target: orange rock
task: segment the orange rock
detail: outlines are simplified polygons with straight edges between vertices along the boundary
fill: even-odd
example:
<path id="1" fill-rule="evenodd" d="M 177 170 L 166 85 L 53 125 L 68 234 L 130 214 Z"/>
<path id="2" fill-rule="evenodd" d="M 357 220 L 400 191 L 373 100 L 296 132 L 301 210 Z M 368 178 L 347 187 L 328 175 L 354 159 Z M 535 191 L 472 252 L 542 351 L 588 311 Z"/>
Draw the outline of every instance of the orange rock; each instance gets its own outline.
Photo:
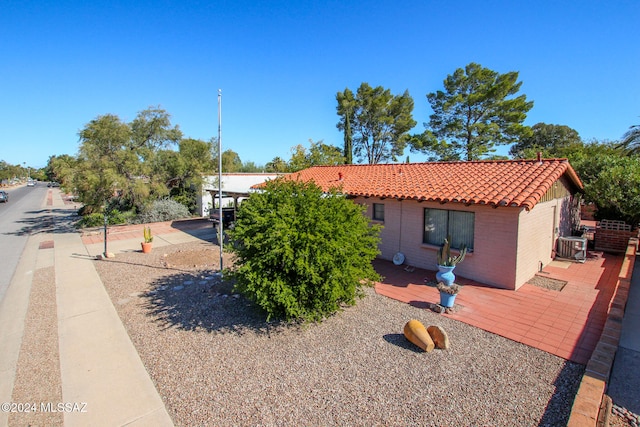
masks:
<path id="1" fill-rule="evenodd" d="M 433 350 L 435 346 L 433 341 L 431 337 L 422 323 L 417 320 L 413 319 L 405 324 L 404 329 L 404 334 L 407 339 L 414 344 L 427 352 L 429 352 Z"/>
<path id="2" fill-rule="evenodd" d="M 450 345 L 447 333 L 445 331 L 442 327 L 438 326 L 430 326 L 426 329 L 435 344 L 436 348 L 441 349 L 448 349 Z"/>

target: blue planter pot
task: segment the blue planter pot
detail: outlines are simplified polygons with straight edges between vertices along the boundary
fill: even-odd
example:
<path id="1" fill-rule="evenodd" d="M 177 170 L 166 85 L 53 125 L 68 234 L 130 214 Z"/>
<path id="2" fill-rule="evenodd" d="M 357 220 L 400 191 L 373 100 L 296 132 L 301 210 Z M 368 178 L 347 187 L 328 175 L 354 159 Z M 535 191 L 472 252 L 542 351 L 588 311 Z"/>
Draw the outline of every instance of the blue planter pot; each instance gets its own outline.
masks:
<path id="1" fill-rule="evenodd" d="M 446 266 L 438 265 L 439 270 L 436 274 L 436 278 L 438 282 L 441 282 L 448 286 L 449 286 L 455 282 L 455 276 L 453 272 L 455 266 Z"/>
<path id="2" fill-rule="evenodd" d="M 456 294 L 449 294 L 445 292 L 440 292 L 440 305 L 448 308 L 453 307 L 455 302 Z"/>

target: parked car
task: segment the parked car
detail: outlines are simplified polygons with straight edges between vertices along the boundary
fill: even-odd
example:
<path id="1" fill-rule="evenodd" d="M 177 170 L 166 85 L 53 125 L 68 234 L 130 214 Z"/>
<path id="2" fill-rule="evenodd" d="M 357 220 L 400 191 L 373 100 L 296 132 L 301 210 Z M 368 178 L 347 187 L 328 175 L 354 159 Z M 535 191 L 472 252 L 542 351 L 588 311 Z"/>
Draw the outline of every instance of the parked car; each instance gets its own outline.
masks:
<path id="1" fill-rule="evenodd" d="M 8 197 L 9 199 L 8 193 L 6 191 L 0 190 L 0 202 L 4 202 L 2 203 L 8 202 Z"/>

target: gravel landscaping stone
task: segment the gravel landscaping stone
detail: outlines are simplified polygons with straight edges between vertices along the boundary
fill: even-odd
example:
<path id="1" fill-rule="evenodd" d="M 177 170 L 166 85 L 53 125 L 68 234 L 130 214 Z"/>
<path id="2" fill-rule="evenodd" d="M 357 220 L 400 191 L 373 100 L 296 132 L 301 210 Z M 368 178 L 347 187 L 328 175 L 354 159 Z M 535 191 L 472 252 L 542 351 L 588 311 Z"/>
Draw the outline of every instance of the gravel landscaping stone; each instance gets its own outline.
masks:
<path id="1" fill-rule="evenodd" d="M 60 375 L 56 302 L 55 273 L 53 267 L 49 267 L 36 270 L 32 281 L 29 305 L 25 321 L 25 325 L 12 396 L 12 402 L 20 406 L 19 410 L 9 414 L 9 426 L 63 426 L 63 414 L 59 412 L 43 410 L 43 405 L 51 404 L 55 408 L 56 402 L 63 402 Z"/>
<path id="2" fill-rule="evenodd" d="M 565 426 L 584 370 L 583 366 L 453 320 L 429 310 L 421 309 L 378 295 L 370 288 L 357 304 L 317 324 L 293 325 L 265 321 L 266 315 L 253 304 L 232 291 L 232 287 L 214 275 L 219 258 L 218 247 L 203 243 L 192 243 L 154 249 L 150 255 L 137 252 L 118 254 L 116 258 L 94 262 L 112 301 L 127 330 L 176 425 L 345 426 L 483 426 Z M 409 319 L 417 319 L 426 326 L 439 325 L 447 331 L 451 348 L 426 353 L 407 341 L 401 330 Z M 225 253 L 225 266 L 233 261 Z"/>

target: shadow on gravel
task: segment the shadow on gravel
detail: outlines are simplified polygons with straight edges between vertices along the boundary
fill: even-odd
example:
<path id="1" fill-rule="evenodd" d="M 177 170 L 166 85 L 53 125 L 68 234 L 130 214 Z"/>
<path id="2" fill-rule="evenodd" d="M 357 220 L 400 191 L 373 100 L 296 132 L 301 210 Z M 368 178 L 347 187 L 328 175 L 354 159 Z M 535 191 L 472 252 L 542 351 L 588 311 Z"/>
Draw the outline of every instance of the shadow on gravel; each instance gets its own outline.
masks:
<path id="1" fill-rule="evenodd" d="M 158 270 L 163 272 L 169 270 L 181 272 L 187 272 L 192 273 L 193 271 L 188 269 L 184 269 L 177 267 L 169 267 L 165 265 L 151 265 L 144 262 L 140 262 L 124 261 L 117 258 L 110 258 L 106 260 L 98 260 L 100 261 L 107 262 L 113 264 L 120 264 L 124 266 L 126 265 L 148 269 Z M 89 260 L 96 261 L 96 257 L 89 255 L 77 254 L 73 254 L 74 257 L 80 258 L 84 258 Z M 143 253 L 136 249 L 134 252 L 139 253 Z"/>
<path id="2" fill-rule="evenodd" d="M 538 425 L 541 427 L 546 425 L 550 427 L 560 425 L 558 421 L 562 421 L 562 426 L 568 423 L 571 410 L 576 395 L 585 369 L 583 365 L 573 362 L 567 361 L 553 383 L 555 387 L 555 391 L 547 404 L 543 416 Z"/>
<path id="3" fill-rule="evenodd" d="M 249 331 L 268 334 L 282 324 L 275 322 L 265 322 L 266 314 L 257 306 L 238 294 L 232 292 L 232 283 L 220 280 L 213 272 L 200 271 L 164 276 L 151 283 L 151 290 L 141 295 L 146 302 L 143 307 L 159 326 L 163 329 L 175 327 L 188 331 L 203 330 L 209 332 L 242 334 Z"/>
<path id="4" fill-rule="evenodd" d="M 384 340 L 392 344 L 404 349 L 412 351 L 415 353 L 422 353 L 425 351 L 418 347 L 407 340 L 404 334 L 394 333 L 392 334 L 387 334 L 383 336 Z"/>

